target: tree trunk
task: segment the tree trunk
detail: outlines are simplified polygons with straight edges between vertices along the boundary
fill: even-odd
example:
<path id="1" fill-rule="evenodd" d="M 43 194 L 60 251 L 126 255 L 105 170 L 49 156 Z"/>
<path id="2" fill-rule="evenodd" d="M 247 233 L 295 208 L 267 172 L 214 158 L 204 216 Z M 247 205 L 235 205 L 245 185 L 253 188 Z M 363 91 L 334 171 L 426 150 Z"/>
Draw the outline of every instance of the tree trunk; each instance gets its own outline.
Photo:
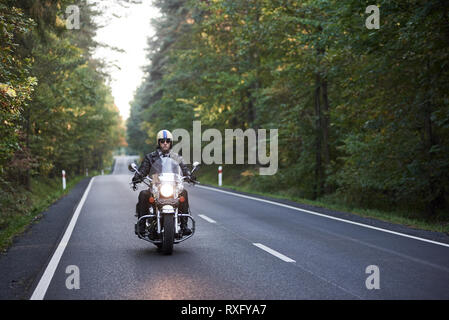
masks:
<path id="1" fill-rule="evenodd" d="M 316 199 L 321 195 L 322 189 L 321 191 L 322 181 L 322 161 L 321 157 L 322 147 L 321 143 L 322 138 L 321 117 L 321 104 L 320 100 L 321 84 L 321 78 L 319 74 L 317 74 L 316 77 L 315 95 L 314 99 L 315 105 L 315 118 L 316 116 L 315 122 L 316 126 L 315 145 L 315 177 L 314 194 L 313 198 Z"/>
<path id="2" fill-rule="evenodd" d="M 330 110 L 328 96 L 328 86 L 327 79 L 322 79 L 321 84 L 323 103 L 322 127 L 323 135 L 323 145 L 324 167 L 328 168 L 330 164 L 330 148 L 329 135 L 330 117 L 330 113 L 329 115 Z M 327 193 L 330 193 L 329 187 L 326 186 L 324 191 Z M 324 179 L 323 182 L 324 185 Z"/>
<path id="3" fill-rule="evenodd" d="M 428 183 L 428 196 L 429 198 L 426 204 L 426 212 L 428 216 L 434 216 L 436 213 L 437 202 L 439 197 L 436 193 L 437 191 L 436 182 L 432 172 L 433 153 L 430 151 L 435 144 L 435 139 L 432 128 L 432 121 L 431 117 L 432 111 L 431 94 L 432 86 L 431 84 L 432 82 L 429 75 L 429 85 L 427 89 L 427 100 L 424 104 L 424 139 L 423 143 L 426 154 L 425 159 L 425 169 L 427 177 Z M 429 60 L 427 60 L 427 71 L 430 75 L 430 67 Z"/>
<path id="4" fill-rule="evenodd" d="M 252 83 L 251 83 L 247 92 L 248 102 L 248 127 L 254 129 L 256 133 L 256 141 L 258 141 L 258 127 L 256 123 L 257 115 L 257 108 L 254 97 L 254 93 L 258 92 L 260 85 L 259 77 L 260 59 L 258 44 L 257 39 L 251 42 L 248 54 L 248 65 L 254 69 L 256 73 L 255 78 Z M 251 14 L 251 11 L 255 11 L 254 23 L 259 28 L 260 9 L 258 1 L 255 1 L 255 7 L 247 7 L 247 14 Z M 259 167 L 258 145 L 257 142 L 255 146 L 247 146 L 250 147 L 255 147 L 256 157 L 256 163 Z M 258 35 L 258 32 L 254 33 Z"/>
<path id="5" fill-rule="evenodd" d="M 424 116 L 424 140 L 425 152 L 427 153 L 426 158 L 427 165 L 426 167 L 428 183 L 429 187 L 428 188 L 429 199 L 426 205 L 426 211 L 429 216 L 434 216 L 436 212 L 436 197 L 435 193 L 436 191 L 435 180 L 432 173 L 431 164 L 433 159 L 433 155 L 430 151 L 433 145 L 435 144 L 432 130 L 431 109 L 431 104 L 429 100 L 425 105 Z"/>
<path id="6" fill-rule="evenodd" d="M 27 108 L 25 122 L 26 127 L 25 134 L 26 134 L 25 139 L 26 149 L 29 153 L 30 147 L 30 140 L 31 124 L 31 120 L 30 107 L 28 106 Z M 24 184 L 27 190 L 31 191 L 31 180 L 30 169 L 27 169 L 24 178 Z"/>

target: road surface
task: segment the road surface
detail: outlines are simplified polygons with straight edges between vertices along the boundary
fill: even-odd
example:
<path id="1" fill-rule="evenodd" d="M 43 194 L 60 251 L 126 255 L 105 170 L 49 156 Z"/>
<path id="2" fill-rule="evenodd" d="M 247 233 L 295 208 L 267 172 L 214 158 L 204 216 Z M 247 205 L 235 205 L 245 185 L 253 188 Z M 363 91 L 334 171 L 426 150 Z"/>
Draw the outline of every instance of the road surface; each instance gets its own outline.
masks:
<path id="1" fill-rule="evenodd" d="M 64 238 L 55 253 L 60 255 L 60 259 L 53 259 L 42 274 L 39 287 L 34 289 L 34 298 L 41 299 L 296 299 L 449 299 L 449 245 L 418 239 L 320 215 L 318 211 L 304 212 L 289 206 L 252 198 L 203 186 L 187 187 L 191 209 L 197 224 L 195 236 L 176 246 L 171 256 L 160 255 L 154 245 L 137 238 L 134 233 L 135 209 L 138 193 L 131 190 L 129 184 L 131 176 L 126 167 L 132 158 L 123 156 L 117 158 L 112 175 L 94 177 L 78 208 L 77 219 L 72 218 L 72 232 Z"/>

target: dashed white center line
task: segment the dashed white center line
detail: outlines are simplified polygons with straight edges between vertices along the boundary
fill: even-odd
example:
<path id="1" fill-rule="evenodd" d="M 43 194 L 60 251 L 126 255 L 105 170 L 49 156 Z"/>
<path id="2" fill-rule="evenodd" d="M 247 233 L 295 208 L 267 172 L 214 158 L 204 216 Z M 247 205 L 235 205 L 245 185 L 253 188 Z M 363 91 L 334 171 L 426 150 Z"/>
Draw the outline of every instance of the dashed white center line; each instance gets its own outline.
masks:
<path id="1" fill-rule="evenodd" d="M 254 243 L 252 244 L 267 252 L 284 261 L 287 262 L 291 263 L 291 262 L 295 263 L 296 261 L 272 249 L 260 243 Z M 216 221 L 210 218 L 205 215 L 199 214 L 198 216 L 207 221 L 214 224 L 216 223 Z"/>
<path id="2" fill-rule="evenodd" d="M 296 261 L 274 250 L 262 244 L 258 243 L 253 243 L 253 245 L 254 245 L 265 251 L 269 253 L 286 262 L 296 262 Z"/>
<path id="3" fill-rule="evenodd" d="M 216 221 L 204 215 L 199 214 L 198 216 L 211 223 L 216 223 Z"/>

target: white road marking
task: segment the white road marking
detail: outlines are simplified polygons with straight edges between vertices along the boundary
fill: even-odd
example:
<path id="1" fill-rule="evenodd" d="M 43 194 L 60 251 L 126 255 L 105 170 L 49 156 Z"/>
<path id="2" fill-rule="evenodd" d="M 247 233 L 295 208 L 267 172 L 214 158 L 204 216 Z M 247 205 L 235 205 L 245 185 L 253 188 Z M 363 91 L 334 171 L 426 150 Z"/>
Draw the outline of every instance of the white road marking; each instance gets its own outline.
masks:
<path id="1" fill-rule="evenodd" d="M 258 243 L 253 243 L 253 245 L 254 245 L 265 251 L 269 253 L 286 262 L 296 262 L 296 261 L 274 250 L 262 244 Z"/>
<path id="2" fill-rule="evenodd" d="M 215 225 L 216 221 L 204 215 L 199 214 L 198 216 L 211 223 L 214 223 Z"/>
<path id="3" fill-rule="evenodd" d="M 90 182 L 83 195 L 78 205 L 66 230 L 63 237 L 60 242 L 40 280 L 33 293 L 30 300 L 43 300 L 52 279 L 62 256 L 70 238 L 80 213 L 83 206 L 85 202 L 90 189 L 95 177 L 93 177 Z"/>
<path id="4" fill-rule="evenodd" d="M 113 170 L 111 174 L 115 174 L 117 169 L 118 160 L 118 156 L 117 158 L 116 156 Z"/>
<path id="5" fill-rule="evenodd" d="M 279 206 L 298 211 L 326 218 L 335 220 L 368 228 L 375 230 L 384 232 L 396 235 L 413 239 L 425 242 L 442 246 L 449 247 L 449 244 L 447 244 L 422 238 L 401 233 L 389 230 L 368 225 L 348 220 L 343 219 L 320 213 L 308 210 L 302 209 L 288 205 L 272 201 L 239 194 L 205 186 L 201 186 L 197 185 L 196 187 L 223 193 L 228 194 L 239 197 L 253 200 L 267 203 Z"/>

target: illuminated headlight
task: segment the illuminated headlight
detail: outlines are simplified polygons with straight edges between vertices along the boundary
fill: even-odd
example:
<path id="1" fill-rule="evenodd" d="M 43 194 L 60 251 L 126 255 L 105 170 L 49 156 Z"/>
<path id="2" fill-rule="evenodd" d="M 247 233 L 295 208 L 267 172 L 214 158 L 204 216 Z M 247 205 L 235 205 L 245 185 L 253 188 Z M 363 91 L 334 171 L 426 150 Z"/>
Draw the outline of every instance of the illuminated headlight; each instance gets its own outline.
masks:
<path id="1" fill-rule="evenodd" d="M 173 196 L 174 190 L 173 186 L 170 184 L 162 184 L 160 188 L 161 195 L 164 197 L 169 197 Z"/>

